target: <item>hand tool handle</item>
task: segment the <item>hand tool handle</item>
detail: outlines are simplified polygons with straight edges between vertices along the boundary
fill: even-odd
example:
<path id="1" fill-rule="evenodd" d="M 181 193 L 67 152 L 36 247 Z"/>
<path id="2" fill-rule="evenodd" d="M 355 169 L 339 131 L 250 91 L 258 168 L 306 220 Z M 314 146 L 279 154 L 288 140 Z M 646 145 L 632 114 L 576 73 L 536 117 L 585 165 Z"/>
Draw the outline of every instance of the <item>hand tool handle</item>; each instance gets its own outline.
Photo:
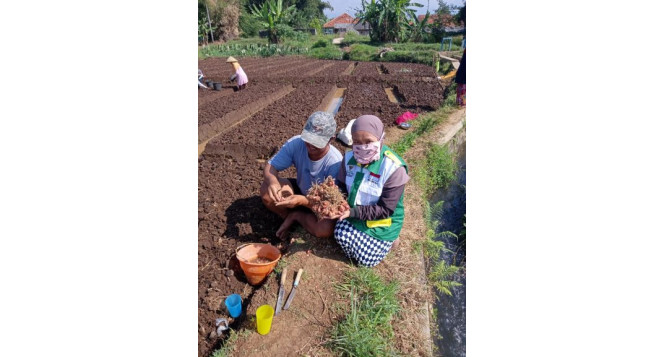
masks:
<path id="1" fill-rule="evenodd" d="M 303 272 L 303 268 L 299 269 L 294 283 L 294 286 L 297 286 L 299 283 L 300 278 Z"/>
<path id="2" fill-rule="evenodd" d="M 287 268 L 284 268 L 281 274 L 281 285 L 282 287 L 285 283 L 285 279 L 287 275 Z"/>

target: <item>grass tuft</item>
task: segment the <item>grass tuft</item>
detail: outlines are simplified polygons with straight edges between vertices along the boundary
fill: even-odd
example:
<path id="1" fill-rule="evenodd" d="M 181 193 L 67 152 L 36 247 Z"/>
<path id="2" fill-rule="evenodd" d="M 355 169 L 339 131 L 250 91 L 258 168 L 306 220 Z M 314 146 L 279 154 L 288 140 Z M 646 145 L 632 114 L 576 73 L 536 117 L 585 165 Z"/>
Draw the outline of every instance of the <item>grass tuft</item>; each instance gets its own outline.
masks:
<path id="1" fill-rule="evenodd" d="M 350 46 L 350 50 L 347 55 L 348 59 L 354 61 L 376 61 L 378 58 L 378 54 L 381 48 L 365 44 L 357 43 Z"/>
<path id="2" fill-rule="evenodd" d="M 433 65 L 436 51 L 430 50 L 425 50 L 423 51 L 397 51 L 387 52 L 378 60 L 386 62 L 395 62 L 418 63 L 428 65 Z"/>
<path id="3" fill-rule="evenodd" d="M 229 333 L 229 336 L 222 347 L 212 353 L 211 357 L 226 357 L 231 355 L 235 350 L 235 345 L 239 339 L 247 337 L 252 331 L 245 329 L 238 332 L 231 329 Z"/>
<path id="4" fill-rule="evenodd" d="M 423 188 L 424 194 L 428 197 L 433 194 L 436 190 L 447 188 L 451 182 L 455 179 L 456 175 L 457 167 L 454 157 L 448 150 L 447 146 L 429 143 L 426 156 L 422 165 L 418 165 L 415 171 L 414 176 L 417 183 Z"/>
<path id="5" fill-rule="evenodd" d="M 394 332 L 392 328 L 392 320 L 399 311 L 400 307 L 397 298 L 398 286 L 396 282 L 385 283 L 374 271 L 369 268 L 362 267 L 347 272 L 343 283 L 336 285 L 339 292 L 349 299 L 350 310 L 346 312 L 346 318 L 334 327 L 328 346 L 334 351 L 343 356 L 396 356 L 397 353 L 393 345 Z"/>
<path id="6" fill-rule="evenodd" d="M 344 53 L 336 46 L 329 46 L 327 47 L 317 47 L 312 49 L 308 52 L 308 56 L 313 57 L 319 59 L 325 59 L 342 60 Z"/>
<path id="7" fill-rule="evenodd" d="M 431 131 L 436 126 L 445 120 L 446 120 L 455 105 L 444 105 L 441 108 L 435 111 L 420 115 L 413 123 L 413 129 L 401 137 L 401 139 L 394 144 L 389 146 L 398 154 L 402 155 L 415 144 L 417 138 Z"/>

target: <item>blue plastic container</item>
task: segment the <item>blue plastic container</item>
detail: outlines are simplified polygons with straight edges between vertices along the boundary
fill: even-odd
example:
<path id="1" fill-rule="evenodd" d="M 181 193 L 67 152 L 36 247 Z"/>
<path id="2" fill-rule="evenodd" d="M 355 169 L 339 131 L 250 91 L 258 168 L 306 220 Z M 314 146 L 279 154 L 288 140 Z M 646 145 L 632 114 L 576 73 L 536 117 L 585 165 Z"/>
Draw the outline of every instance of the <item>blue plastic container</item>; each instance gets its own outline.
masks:
<path id="1" fill-rule="evenodd" d="M 241 296 L 237 294 L 233 294 L 228 296 L 225 300 L 225 304 L 228 310 L 231 317 L 235 318 L 239 317 L 242 311 L 242 305 Z"/>

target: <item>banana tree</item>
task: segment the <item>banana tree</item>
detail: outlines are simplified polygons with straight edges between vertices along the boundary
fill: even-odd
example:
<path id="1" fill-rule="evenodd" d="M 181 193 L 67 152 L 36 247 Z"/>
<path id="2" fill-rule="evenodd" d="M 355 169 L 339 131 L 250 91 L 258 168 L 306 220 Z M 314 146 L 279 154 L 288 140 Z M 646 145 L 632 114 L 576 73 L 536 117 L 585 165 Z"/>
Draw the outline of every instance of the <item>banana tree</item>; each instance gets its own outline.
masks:
<path id="1" fill-rule="evenodd" d="M 360 23 L 368 23 L 371 27 L 370 37 L 372 41 L 385 42 L 391 41 L 398 42 L 407 39 L 409 32 L 408 26 L 412 19 L 416 19 L 415 9 L 411 7 L 423 7 L 423 5 L 406 0 L 362 0 L 362 8 L 357 10 L 356 16 Z"/>
<path id="2" fill-rule="evenodd" d="M 422 42 L 426 33 L 430 31 L 430 27 L 428 23 L 427 23 L 430 16 L 430 13 L 427 11 L 422 21 L 418 21 L 417 17 L 412 18 L 407 27 L 409 33 L 410 41 L 415 42 Z"/>
<path id="3" fill-rule="evenodd" d="M 284 8 L 283 4 L 283 0 L 266 0 L 259 9 L 255 4 L 251 6 L 251 15 L 260 20 L 262 26 L 268 30 L 269 38 L 270 43 L 279 43 L 279 32 L 277 26 L 281 24 L 286 25 L 295 10 L 295 5 Z"/>

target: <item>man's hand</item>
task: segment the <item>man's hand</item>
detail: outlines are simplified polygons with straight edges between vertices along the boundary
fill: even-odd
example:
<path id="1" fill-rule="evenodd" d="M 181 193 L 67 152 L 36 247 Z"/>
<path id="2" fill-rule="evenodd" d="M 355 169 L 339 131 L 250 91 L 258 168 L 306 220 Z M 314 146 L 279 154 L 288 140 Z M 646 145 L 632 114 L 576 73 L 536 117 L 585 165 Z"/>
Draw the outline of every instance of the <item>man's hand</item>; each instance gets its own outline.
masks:
<path id="1" fill-rule="evenodd" d="M 279 182 L 277 180 L 277 183 L 271 184 L 268 187 L 268 193 L 271 199 L 275 202 L 280 202 L 282 199 L 281 190 L 281 186 Z"/>
<path id="2" fill-rule="evenodd" d="M 290 196 L 286 197 L 282 197 L 280 201 L 274 204 L 277 206 L 289 208 L 293 208 L 297 206 L 303 205 L 307 206 L 305 205 L 309 202 L 308 201 L 305 196 L 301 195 L 295 195 L 291 194 Z"/>

